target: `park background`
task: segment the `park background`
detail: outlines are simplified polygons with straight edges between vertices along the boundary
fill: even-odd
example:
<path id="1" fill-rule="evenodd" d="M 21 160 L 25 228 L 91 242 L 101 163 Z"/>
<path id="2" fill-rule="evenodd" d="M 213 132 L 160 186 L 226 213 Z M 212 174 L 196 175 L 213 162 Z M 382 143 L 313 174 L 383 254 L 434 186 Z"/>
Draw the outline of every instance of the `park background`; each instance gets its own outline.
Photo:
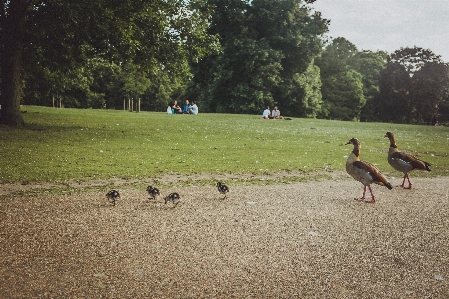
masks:
<path id="1" fill-rule="evenodd" d="M 344 37 L 329 37 L 326 33 L 333 22 L 314 9 L 314 1 L 289 0 L 285 1 L 200 0 L 188 1 L 143 1 L 136 3 L 129 1 L 79 1 L 75 3 L 55 1 L 32 1 L 16 0 L 4 4 L 0 15 L 2 36 L 0 40 L 2 88 L 0 123 L 18 127 L 24 124 L 20 109 L 20 104 L 74 108 L 122 109 L 149 111 L 165 111 L 171 101 L 196 100 L 202 113 L 261 114 L 265 106 L 278 105 L 284 116 L 340 120 L 375 121 L 416 124 L 446 123 L 449 119 L 448 80 L 448 64 L 424 45 L 419 45 L 401 48 L 391 53 L 359 49 Z"/>
<path id="2" fill-rule="evenodd" d="M 346 37 L 327 38 L 326 33 L 332 21 L 313 9 L 314 0 L 162 0 L 140 1 L 118 0 L 15 0 L 3 1 L 0 10 L 0 67 L 1 71 L 0 158 L 0 297 L 15 298 L 449 298 L 448 218 L 448 65 L 425 44 L 390 52 L 358 50 Z M 402 175 L 387 165 L 388 140 L 384 137 L 387 130 L 396 133 L 398 148 L 432 164 L 430 172 L 412 172 L 412 190 L 373 186 L 378 201 L 371 205 L 352 200 L 361 194 L 363 186 L 345 173 L 345 162 L 353 147 L 344 144 L 353 136 L 362 142 L 361 158 L 377 165 L 394 186 L 402 182 Z M 171 101 L 197 100 L 200 111 L 198 115 L 169 115 L 164 112 Z M 148 185 L 160 188 L 162 197 L 178 191 L 182 201 L 175 207 L 160 199 L 150 200 L 145 190 Z M 265 105 L 278 105 L 283 115 L 292 119 L 263 121 L 260 117 Z M 114 207 L 105 194 L 114 187 L 122 196 Z M 214 185 L 220 180 L 229 186 L 230 192 L 225 200 Z M 445 126 L 428 125 L 437 120 Z"/>

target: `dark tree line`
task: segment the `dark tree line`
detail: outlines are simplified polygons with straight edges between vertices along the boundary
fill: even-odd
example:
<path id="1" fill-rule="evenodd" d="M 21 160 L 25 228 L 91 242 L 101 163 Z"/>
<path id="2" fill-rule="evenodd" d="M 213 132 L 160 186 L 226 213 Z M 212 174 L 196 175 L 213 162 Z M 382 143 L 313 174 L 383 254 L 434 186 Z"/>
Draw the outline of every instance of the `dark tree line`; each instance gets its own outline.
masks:
<path id="1" fill-rule="evenodd" d="M 1 103 L 0 123 L 15 126 L 23 126 L 23 120 L 20 110 L 20 103 L 51 103 L 51 97 L 64 97 L 63 102 L 72 107 L 95 107 L 121 96 L 137 97 L 145 92 L 160 94 L 163 98 L 175 91 L 180 81 L 188 79 L 190 75 L 188 62 L 198 60 L 209 52 L 218 50 L 219 44 L 216 37 L 207 33 L 210 8 L 204 0 L 154 0 L 148 1 L 112 0 L 82 0 L 72 1 L 50 0 L 2 0 L 0 11 L 0 31 Z M 162 84 L 168 83 L 167 88 L 149 89 L 157 83 Z"/>
<path id="2" fill-rule="evenodd" d="M 327 30 L 328 21 L 321 18 L 320 13 L 313 13 L 309 4 L 314 1 L 287 0 L 281 1 L 261 0 L 245 1 L 213 0 L 208 2 L 215 6 L 209 34 L 218 34 L 223 51 L 218 55 L 211 55 L 193 65 L 194 76 L 188 88 L 187 96 L 194 97 L 200 101 L 204 111 L 234 113 L 260 113 L 264 106 L 277 104 L 282 107 L 284 114 L 307 117 L 315 117 L 321 108 L 321 100 L 319 70 L 314 64 L 314 58 L 318 56 L 322 48 L 322 36 Z"/>
<path id="3" fill-rule="evenodd" d="M 388 62 L 385 68 L 381 71 L 379 79 L 379 92 L 374 100 L 373 107 L 375 112 L 371 120 L 382 121 L 407 123 L 430 122 L 441 117 L 444 121 L 449 121 L 449 115 L 447 109 L 449 102 L 449 66 L 442 61 L 440 56 L 433 53 L 429 50 L 415 47 L 397 50 L 388 57 Z"/>
<path id="4" fill-rule="evenodd" d="M 447 109 L 449 102 L 449 69 L 439 56 L 428 50 L 417 47 L 400 49 L 389 55 L 384 52 L 358 51 L 355 46 L 343 38 L 337 38 L 327 45 L 320 57 L 315 62 L 320 67 L 322 84 L 321 93 L 322 91 L 324 105 L 319 117 L 346 120 L 359 119 L 363 121 L 376 121 L 406 123 L 414 123 L 429 122 L 439 118 L 449 122 L 449 116 Z"/>
<path id="5" fill-rule="evenodd" d="M 418 47 L 401 49 L 389 55 L 384 52 L 360 51 L 349 41 L 341 37 L 329 41 L 324 39 L 330 22 L 313 10 L 313 0 L 189 0 L 116 1 L 4 0 L 0 9 L 0 34 L 1 103 L 0 123 L 15 126 L 24 125 L 19 104 L 52 105 L 53 99 L 61 99 L 64 107 L 123 109 L 123 99 L 141 99 L 141 110 L 165 111 L 166 105 L 173 100 L 196 99 L 203 112 L 260 114 L 266 105 L 278 105 L 285 116 L 326 118 L 331 119 L 417 123 L 437 118 L 449 120 L 449 84 L 448 65 L 432 52 Z"/>

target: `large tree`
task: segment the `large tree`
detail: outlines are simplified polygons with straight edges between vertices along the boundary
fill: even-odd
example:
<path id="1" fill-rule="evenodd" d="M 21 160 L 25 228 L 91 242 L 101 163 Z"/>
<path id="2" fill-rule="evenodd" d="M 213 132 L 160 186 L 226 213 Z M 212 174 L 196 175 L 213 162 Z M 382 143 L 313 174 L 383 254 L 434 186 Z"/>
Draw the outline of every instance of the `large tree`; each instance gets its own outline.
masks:
<path id="1" fill-rule="evenodd" d="M 248 113 L 261 113 L 263 106 L 277 104 L 281 107 L 283 114 L 299 116 L 313 115 L 315 110 L 311 105 L 320 105 L 320 92 L 311 92 L 312 88 L 308 88 L 308 83 L 320 87 L 315 81 L 318 69 L 313 68 L 313 59 L 320 53 L 322 45 L 321 35 L 326 32 L 328 21 L 321 18 L 319 13 L 313 14 L 308 4 L 315 1 L 287 0 L 282 1 L 260 0 L 247 1 L 243 0 L 209 0 L 216 8 L 211 24 L 211 33 L 219 34 L 223 50 L 220 55 L 212 56 L 194 65 L 195 75 L 187 95 L 195 96 L 208 111 L 217 112 Z M 305 80 L 303 75 L 307 72 L 315 77 L 313 80 Z"/>
<path id="2" fill-rule="evenodd" d="M 384 70 L 380 71 L 379 84 L 379 94 L 375 97 L 373 106 L 374 108 L 372 112 L 376 120 L 391 122 L 410 122 L 412 110 L 409 101 L 409 92 L 411 81 L 409 74 L 403 65 L 394 63 L 389 63 Z"/>
<path id="3" fill-rule="evenodd" d="M 373 114 L 374 102 L 379 93 L 379 82 L 380 72 L 386 67 L 388 53 L 381 51 L 374 52 L 365 50 L 356 53 L 350 63 L 353 69 L 360 73 L 362 76 L 363 92 L 366 102 L 361 111 L 361 121 L 373 121 L 377 119 Z"/>
<path id="4" fill-rule="evenodd" d="M 414 75 L 412 79 L 411 93 L 412 101 L 415 107 L 413 118 L 420 121 L 425 121 L 429 122 L 434 118 L 436 119 L 439 112 L 440 105 L 449 98 L 449 68 L 447 64 L 432 62 L 428 62 L 419 69 Z"/>
<path id="5" fill-rule="evenodd" d="M 426 121 L 437 113 L 439 105 L 447 98 L 448 86 L 449 82 L 447 65 L 442 61 L 440 56 L 427 49 L 416 47 L 412 48 L 401 48 L 388 56 L 388 63 L 385 70 L 381 71 L 379 81 L 380 93 L 375 102 L 376 111 L 379 120 L 388 121 L 409 123 Z"/>
<path id="6" fill-rule="evenodd" d="M 107 61 L 121 63 L 131 61 L 146 68 L 146 73 L 156 73 L 162 70 L 175 72 L 183 72 L 178 66 L 184 68 L 186 60 L 194 61 L 201 57 L 211 49 L 218 46 L 216 38 L 212 35 L 207 34 L 209 11 L 203 0 L 149 0 L 145 1 L 105 0 L 92 1 L 88 0 L 69 1 L 51 0 L 3 0 L 0 12 L 1 36 L 0 44 L 1 64 L 1 106 L 0 123 L 18 127 L 24 124 L 20 111 L 20 92 L 22 80 L 21 75 L 24 70 L 28 73 L 27 80 L 34 73 L 45 72 L 55 75 L 63 80 L 86 63 L 86 59 L 96 57 Z"/>
<path id="7" fill-rule="evenodd" d="M 325 49 L 321 56 L 317 58 L 316 63 L 320 69 L 321 74 L 322 86 L 323 108 L 319 116 L 325 118 L 348 120 L 359 119 L 362 108 L 366 102 L 364 94 L 363 76 L 353 68 L 355 58 L 358 52 L 356 47 L 346 39 L 339 37 L 333 40 Z"/>
<path id="8" fill-rule="evenodd" d="M 0 112 L 0 123 L 16 126 L 22 126 L 24 123 L 20 110 L 20 86 L 21 80 L 20 73 L 22 65 L 22 57 L 25 40 L 25 21 L 27 13 L 28 0 L 15 0 L 7 1 L 3 0 L 0 9 L 0 23 L 1 27 L 0 48 L 1 77 L 0 100 L 1 109 Z"/>

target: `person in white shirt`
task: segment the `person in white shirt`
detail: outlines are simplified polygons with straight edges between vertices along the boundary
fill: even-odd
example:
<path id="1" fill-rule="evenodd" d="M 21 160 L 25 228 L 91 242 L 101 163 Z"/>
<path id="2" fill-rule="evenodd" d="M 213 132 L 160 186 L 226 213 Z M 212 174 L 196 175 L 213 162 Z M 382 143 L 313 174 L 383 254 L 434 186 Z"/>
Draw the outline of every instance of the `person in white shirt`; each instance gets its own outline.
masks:
<path id="1" fill-rule="evenodd" d="M 267 107 L 263 112 L 262 118 L 265 119 L 272 119 L 270 111 L 270 107 L 268 105 Z"/>
<path id="2" fill-rule="evenodd" d="M 282 116 L 280 115 L 280 111 L 279 111 L 277 106 L 274 106 L 274 109 L 271 114 L 272 118 L 277 119 L 282 119 Z"/>
<path id="3" fill-rule="evenodd" d="M 192 101 L 192 105 L 188 108 L 188 113 L 191 114 L 195 115 L 198 114 L 198 106 L 196 105 L 196 101 Z"/>

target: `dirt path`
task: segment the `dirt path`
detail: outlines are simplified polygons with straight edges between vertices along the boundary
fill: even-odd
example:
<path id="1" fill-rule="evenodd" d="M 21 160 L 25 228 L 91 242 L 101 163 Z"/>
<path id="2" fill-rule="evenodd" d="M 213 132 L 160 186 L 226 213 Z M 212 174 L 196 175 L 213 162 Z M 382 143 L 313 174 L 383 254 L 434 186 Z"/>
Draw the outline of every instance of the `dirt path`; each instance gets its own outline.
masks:
<path id="1" fill-rule="evenodd" d="M 174 188 L 161 191 L 165 195 L 174 191 L 181 193 L 182 201 L 175 209 L 161 200 L 151 202 L 143 190 L 122 189 L 122 198 L 115 207 L 106 201 L 104 192 L 70 195 L 41 195 L 34 197 L 4 197 L 0 202 L 0 298 L 449 298 L 449 177 L 427 179 L 412 177 L 413 190 L 373 188 L 378 200 L 373 204 L 357 202 L 352 199 L 362 194 L 362 185 L 350 179 L 339 179 L 277 185 L 231 187 L 229 198 L 223 201 L 214 187 Z M 392 183 L 401 183 L 397 177 Z"/>

